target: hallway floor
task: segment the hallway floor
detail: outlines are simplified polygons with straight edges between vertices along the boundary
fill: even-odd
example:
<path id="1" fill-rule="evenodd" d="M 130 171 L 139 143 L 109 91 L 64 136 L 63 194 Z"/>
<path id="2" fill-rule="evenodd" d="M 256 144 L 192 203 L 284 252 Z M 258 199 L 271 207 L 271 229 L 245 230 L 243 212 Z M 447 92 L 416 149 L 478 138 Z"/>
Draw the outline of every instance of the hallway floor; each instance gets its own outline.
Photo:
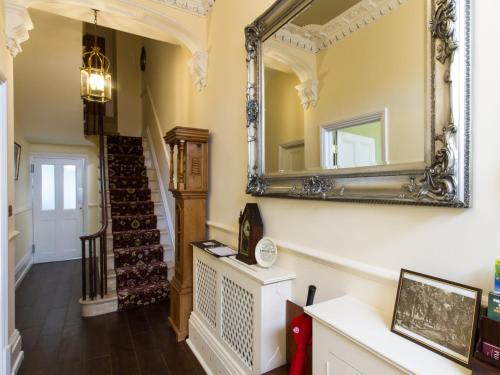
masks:
<path id="1" fill-rule="evenodd" d="M 192 375 L 205 373 L 185 343 L 177 343 L 167 321 L 168 311 L 168 303 L 157 304 L 146 308 L 114 313 L 91 318 L 81 318 L 78 300 L 81 294 L 80 261 L 69 261 L 34 265 L 16 291 L 16 326 L 21 333 L 25 357 L 18 375 L 75 375 L 86 374 L 99 375 L 103 374 L 120 375 Z"/>

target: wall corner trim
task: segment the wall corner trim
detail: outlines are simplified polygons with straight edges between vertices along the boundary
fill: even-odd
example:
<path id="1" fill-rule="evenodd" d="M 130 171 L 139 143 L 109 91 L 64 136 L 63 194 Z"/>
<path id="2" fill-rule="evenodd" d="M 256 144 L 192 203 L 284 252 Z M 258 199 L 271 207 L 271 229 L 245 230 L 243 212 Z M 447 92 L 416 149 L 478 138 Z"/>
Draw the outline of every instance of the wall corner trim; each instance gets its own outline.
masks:
<path id="1" fill-rule="evenodd" d="M 8 236 L 8 241 L 10 242 L 14 240 L 14 239 L 20 235 L 20 231 L 16 230 L 14 230 L 10 232 Z"/>
<path id="2" fill-rule="evenodd" d="M 34 262 L 33 254 L 30 247 L 23 257 L 18 263 L 15 267 L 15 287 L 17 290 L 17 288 L 20 284 L 29 271 Z"/>
<path id="3" fill-rule="evenodd" d="M 16 328 L 9 339 L 9 343 L 11 359 L 11 371 L 10 375 L 16 375 L 19 369 L 24 358 L 24 351 L 22 351 L 22 341 L 20 332 Z"/>
<path id="4" fill-rule="evenodd" d="M 32 207 L 30 206 L 25 206 L 21 207 L 16 207 L 14 211 L 14 213 L 16 216 L 23 213 L 28 212 L 32 210 Z"/>

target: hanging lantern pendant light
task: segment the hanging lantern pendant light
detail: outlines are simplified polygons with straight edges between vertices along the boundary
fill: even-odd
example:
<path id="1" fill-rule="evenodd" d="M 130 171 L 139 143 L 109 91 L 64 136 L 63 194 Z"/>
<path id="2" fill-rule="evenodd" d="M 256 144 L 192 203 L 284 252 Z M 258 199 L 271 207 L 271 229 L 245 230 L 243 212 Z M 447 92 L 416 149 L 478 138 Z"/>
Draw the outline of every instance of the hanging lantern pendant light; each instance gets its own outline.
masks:
<path id="1" fill-rule="evenodd" d="M 94 9 L 94 45 L 91 50 L 83 53 L 83 67 L 80 68 L 81 74 L 81 96 L 84 100 L 103 103 L 112 100 L 112 78 L 110 72 L 109 74 L 110 63 L 109 59 L 103 54 L 97 44 L 97 10 Z"/>

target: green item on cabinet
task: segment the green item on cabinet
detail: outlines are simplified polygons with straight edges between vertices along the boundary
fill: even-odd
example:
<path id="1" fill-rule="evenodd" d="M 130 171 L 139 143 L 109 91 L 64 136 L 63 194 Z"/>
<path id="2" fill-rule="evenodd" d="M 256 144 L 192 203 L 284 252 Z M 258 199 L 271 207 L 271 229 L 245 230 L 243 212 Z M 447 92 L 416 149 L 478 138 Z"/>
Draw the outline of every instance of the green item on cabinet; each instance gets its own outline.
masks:
<path id="1" fill-rule="evenodd" d="M 500 321 L 500 293 L 492 291 L 490 293 L 489 291 L 488 304 L 488 312 L 487 314 L 488 318 L 495 320 Z"/>

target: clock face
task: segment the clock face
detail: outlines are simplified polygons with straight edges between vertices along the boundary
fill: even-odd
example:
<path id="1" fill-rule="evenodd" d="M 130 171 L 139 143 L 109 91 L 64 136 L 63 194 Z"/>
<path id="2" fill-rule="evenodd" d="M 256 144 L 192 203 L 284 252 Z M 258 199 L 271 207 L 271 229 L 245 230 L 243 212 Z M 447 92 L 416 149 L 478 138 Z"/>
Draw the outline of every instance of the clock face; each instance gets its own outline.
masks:
<path id="1" fill-rule="evenodd" d="M 256 250 L 255 254 L 257 263 L 262 267 L 267 268 L 272 266 L 275 262 L 277 258 L 277 247 L 275 241 L 270 238 L 263 238 L 257 243 Z"/>
<path id="2" fill-rule="evenodd" d="M 245 237 L 249 237 L 250 235 L 250 224 L 248 220 L 246 220 L 243 225 L 243 233 Z"/>
<path id="3" fill-rule="evenodd" d="M 249 253 L 249 249 L 250 229 L 250 223 L 248 219 L 247 219 L 243 222 L 242 227 L 239 250 L 240 253 L 247 256 Z"/>

